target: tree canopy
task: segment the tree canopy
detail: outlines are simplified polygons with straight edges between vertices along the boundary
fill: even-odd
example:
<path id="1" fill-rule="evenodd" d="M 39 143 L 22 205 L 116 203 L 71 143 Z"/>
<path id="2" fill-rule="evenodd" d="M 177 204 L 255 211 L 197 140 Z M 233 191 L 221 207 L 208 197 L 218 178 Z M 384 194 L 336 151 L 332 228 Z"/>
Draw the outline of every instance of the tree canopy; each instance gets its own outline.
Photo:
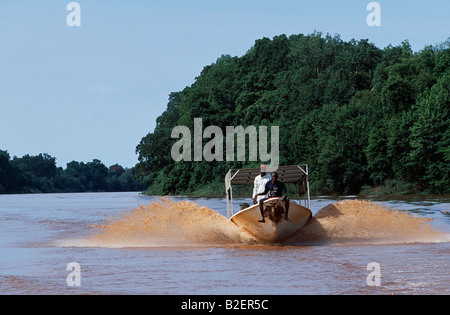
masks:
<path id="1" fill-rule="evenodd" d="M 186 126 L 192 130 L 194 118 L 202 118 L 204 126 L 216 125 L 224 130 L 226 126 L 280 126 L 280 164 L 309 163 L 312 188 L 316 194 L 357 194 L 372 187 L 395 186 L 407 191 L 443 194 L 450 192 L 450 40 L 435 46 L 428 46 L 418 52 L 413 52 L 408 42 L 380 49 L 366 39 L 345 41 L 338 36 L 324 35 L 318 32 L 308 35 L 279 36 L 257 40 L 244 56 L 238 57 L 223 55 L 213 64 L 206 66 L 191 86 L 170 95 L 166 111 L 158 118 L 155 130 L 143 137 L 136 150 L 140 157 L 135 171 L 150 188 L 149 193 L 169 194 L 190 193 L 205 187 L 213 187 L 212 191 L 221 194 L 223 177 L 229 168 L 258 166 L 259 162 L 217 162 L 175 162 L 171 157 L 171 148 L 177 140 L 170 136 L 175 126 Z"/>
<path id="2" fill-rule="evenodd" d="M 37 156 L 26 155 L 20 158 L 16 157 L 11 158 L 7 151 L 0 150 L 0 194 L 9 193 L 37 193 L 82 192 L 106 192 L 139 191 L 145 188 L 135 178 L 135 173 L 134 168 L 130 169 L 125 169 L 121 166 L 116 164 L 108 168 L 99 160 L 94 159 L 93 161 L 88 163 L 73 161 L 67 164 L 65 169 L 56 166 L 56 159 L 47 154 L 40 154 Z"/>

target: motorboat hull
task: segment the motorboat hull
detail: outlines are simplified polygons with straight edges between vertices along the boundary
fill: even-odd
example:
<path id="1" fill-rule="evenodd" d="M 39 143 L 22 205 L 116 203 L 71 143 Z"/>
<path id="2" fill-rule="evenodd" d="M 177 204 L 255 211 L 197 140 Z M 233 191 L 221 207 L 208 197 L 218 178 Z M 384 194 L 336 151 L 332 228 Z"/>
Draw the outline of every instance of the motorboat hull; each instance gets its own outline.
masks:
<path id="1" fill-rule="evenodd" d="M 306 225 L 312 216 L 311 210 L 292 202 L 289 203 L 289 221 L 285 219 L 285 202 L 280 198 L 272 198 L 264 201 L 264 210 L 265 224 L 258 221 L 262 219 L 260 211 L 259 204 L 257 204 L 242 210 L 231 217 L 231 221 L 239 227 L 245 230 L 257 238 L 264 241 L 271 242 L 278 242 L 284 240 L 297 232 Z"/>

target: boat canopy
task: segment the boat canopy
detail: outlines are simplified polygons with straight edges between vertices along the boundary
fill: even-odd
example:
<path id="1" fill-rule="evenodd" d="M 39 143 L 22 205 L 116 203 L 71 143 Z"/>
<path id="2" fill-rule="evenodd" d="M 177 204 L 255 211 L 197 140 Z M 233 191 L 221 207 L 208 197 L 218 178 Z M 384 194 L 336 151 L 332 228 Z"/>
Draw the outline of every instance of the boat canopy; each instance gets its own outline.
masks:
<path id="1" fill-rule="evenodd" d="M 306 207 L 310 210 L 310 197 L 308 173 L 308 165 L 291 165 L 289 166 L 280 166 L 276 171 L 279 177 L 278 180 L 284 183 L 293 183 L 297 185 L 300 202 L 303 201 Z M 225 176 L 225 185 L 227 197 L 227 215 L 229 219 L 234 215 L 232 199 L 232 185 L 253 185 L 255 177 L 260 174 L 260 168 L 252 168 L 250 169 L 230 169 Z"/>

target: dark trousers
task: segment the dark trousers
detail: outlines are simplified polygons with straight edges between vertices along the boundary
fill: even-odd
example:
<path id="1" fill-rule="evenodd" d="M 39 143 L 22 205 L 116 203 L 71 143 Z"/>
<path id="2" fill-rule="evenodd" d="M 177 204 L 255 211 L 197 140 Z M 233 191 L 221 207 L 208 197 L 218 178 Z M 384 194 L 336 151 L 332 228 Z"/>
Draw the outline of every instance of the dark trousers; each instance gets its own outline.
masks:
<path id="1" fill-rule="evenodd" d="M 269 199 L 270 198 L 264 198 L 259 201 L 259 206 L 262 219 L 264 219 L 264 209 L 263 205 L 265 201 Z M 285 211 L 286 213 L 285 218 L 288 218 L 289 208 L 289 203 L 290 201 L 288 197 L 287 196 L 283 199 L 285 202 Z"/>

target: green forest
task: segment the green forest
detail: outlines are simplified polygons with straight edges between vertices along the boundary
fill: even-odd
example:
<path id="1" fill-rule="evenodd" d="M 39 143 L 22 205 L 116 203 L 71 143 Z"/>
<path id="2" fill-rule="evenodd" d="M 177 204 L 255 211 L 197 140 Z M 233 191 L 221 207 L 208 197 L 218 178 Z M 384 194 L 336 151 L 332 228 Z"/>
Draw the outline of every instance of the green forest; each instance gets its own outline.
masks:
<path id="1" fill-rule="evenodd" d="M 225 130 L 226 126 L 279 126 L 280 165 L 309 164 L 312 194 L 449 194 L 450 188 L 450 40 L 414 52 L 407 40 L 397 46 L 377 47 L 366 39 L 345 41 L 338 35 L 332 36 L 316 32 L 308 35 L 285 35 L 260 39 L 241 57 L 222 56 L 214 63 L 205 67 L 191 85 L 181 91 L 170 94 L 166 110 L 158 117 L 156 128 L 142 139 L 136 148 L 139 158 L 135 171 L 148 189 L 148 194 L 190 194 L 217 195 L 224 194 L 224 177 L 229 168 L 257 167 L 260 162 L 194 162 L 175 162 L 171 157 L 171 148 L 178 139 L 172 139 L 171 132 L 175 126 L 186 126 L 193 130 L 193 118 L 202 118 L 204 126 L 217 126 Z"/>
<path id="2" fill-rule="evenodd" d="M 65 169 L 56 166 L 56 159 L 47 154 L 40 154 L 37 156 L 26 155 L 20 158 L 16 157 L 11 158 L 7 151 L 0 150 L 0 194 L 29 193 L 57 193 L 80 192 L 110 192 L 133 191 L 140 191 L 145 188 L 135 178 L 134 169 L 127 169 L 117 164 L 113 165 L 108 168 L 99 160 L 94 159 L 93 161 L 88 163 L 73 161 L 67 164 Z"/>

